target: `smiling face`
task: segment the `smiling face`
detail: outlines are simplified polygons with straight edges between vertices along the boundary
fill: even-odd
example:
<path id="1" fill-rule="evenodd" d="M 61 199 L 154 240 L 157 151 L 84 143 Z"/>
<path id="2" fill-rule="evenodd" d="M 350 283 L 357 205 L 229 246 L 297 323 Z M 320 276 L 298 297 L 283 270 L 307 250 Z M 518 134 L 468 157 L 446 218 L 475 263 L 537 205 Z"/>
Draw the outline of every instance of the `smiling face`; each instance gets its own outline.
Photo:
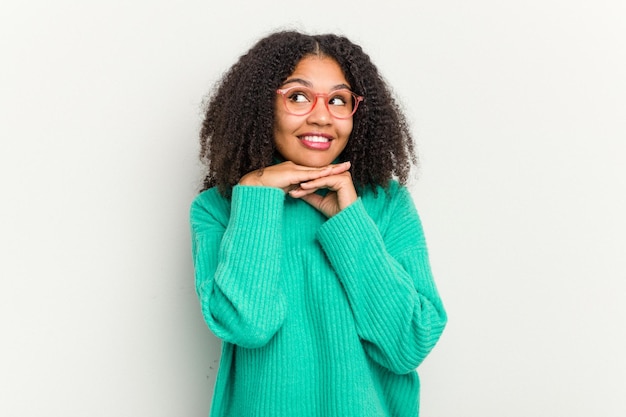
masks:
<path id="1" fill-rule="evenodd" d="M 320 167 L 332 163 L 346 147 L 353 125 L 353 118 L 340 119 L 334 118 L 330 113 L 325 103 L 327 98 L 320 96 L 311 112 L 305 115 L 299 116 L 288 113 L 285 106 L 283 97 L 277 93 L 275 104 L 275 114 L 274 139 L 277 150 L 284 159 L 300 165 L 312 167 Z M 332 57 L 306 56 L 298 63 L 294 71 L 281 86 L 281 89 L 296 87 L 305 87 L 319 94 L 328 94 L 338 90 L 344 90 L 350 87 L 338 63 Z"/>

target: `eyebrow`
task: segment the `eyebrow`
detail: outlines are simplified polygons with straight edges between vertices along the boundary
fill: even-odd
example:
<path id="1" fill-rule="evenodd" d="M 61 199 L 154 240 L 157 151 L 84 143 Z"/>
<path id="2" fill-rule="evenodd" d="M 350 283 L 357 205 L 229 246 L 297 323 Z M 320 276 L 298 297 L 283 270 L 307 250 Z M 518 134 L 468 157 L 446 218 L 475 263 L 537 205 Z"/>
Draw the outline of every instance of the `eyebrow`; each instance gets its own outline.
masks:
<path id="1" fill-rule="evenodd" d="M 284 85 L 292 83 L 298 83 L 310 88 L 313 88 L 313 84 L 311 82 L 304 79 L 298 78 L 291 78 L 284 81 L 283 84 Z M 351 90 L 350 86 L 346 84 L 341 83 L 334 86 L 330 89 L 332 91 L 342 89 L 346 89 Z"/>

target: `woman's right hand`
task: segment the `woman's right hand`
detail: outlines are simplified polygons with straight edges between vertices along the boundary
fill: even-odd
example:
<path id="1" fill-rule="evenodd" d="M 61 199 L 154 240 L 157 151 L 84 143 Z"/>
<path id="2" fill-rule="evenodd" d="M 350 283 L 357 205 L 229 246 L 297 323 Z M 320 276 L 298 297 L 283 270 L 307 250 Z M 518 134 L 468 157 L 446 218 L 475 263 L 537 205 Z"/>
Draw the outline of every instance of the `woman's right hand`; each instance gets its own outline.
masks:
<path id="1" fill-rule="evenodd" d="M 346 162 L 334 165 L 334 164 L 323 167 L 309 167 L 298 165 L 290 161 L 270 166 L 263 169 L 253 171 L 243 176 L 239 182 L 240 185 L 253 186 L 262 186 L 280 188 L 286 193 L 298 187 L 302 183 L 328 176 L 340 174 L 346 171 L 350 168 L 350 163 Z"/>

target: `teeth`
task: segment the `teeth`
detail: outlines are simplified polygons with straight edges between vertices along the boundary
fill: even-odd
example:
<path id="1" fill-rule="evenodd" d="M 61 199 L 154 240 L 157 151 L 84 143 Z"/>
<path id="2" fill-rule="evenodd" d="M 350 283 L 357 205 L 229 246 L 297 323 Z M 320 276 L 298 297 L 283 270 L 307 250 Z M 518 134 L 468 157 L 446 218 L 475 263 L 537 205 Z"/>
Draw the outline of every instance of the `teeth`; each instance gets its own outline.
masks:
<path id="1" fill-rule="evenodd" d="M 311 142 L 317 142 L 321 143 L 325 142 L 329 142 L 329 139 L 324 137 L 318 136 L 305 136 L 300 139 L 305 140 Z"/>

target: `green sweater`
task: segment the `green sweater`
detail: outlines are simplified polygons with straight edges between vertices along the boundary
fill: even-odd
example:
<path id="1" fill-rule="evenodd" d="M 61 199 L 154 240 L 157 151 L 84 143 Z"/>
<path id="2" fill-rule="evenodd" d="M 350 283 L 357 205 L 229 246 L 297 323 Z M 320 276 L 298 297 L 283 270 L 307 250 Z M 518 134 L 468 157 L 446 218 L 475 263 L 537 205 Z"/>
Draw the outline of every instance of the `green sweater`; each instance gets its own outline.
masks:
<path id="1" fill-rule="evenodd" d="M 222 340 L 222 354 L 211 409 L 211 417 L 417 417 L 419 412 L 419 381 L 416 369 L 435 345 L 445 327 L 446 315 L 432 277 L 420 220 L 407 189 L 392 181 L 387 193 L 380 187 L 378 194 L 366 189 L 356 202 L 329 219 L 305 202 L 285 195 L 281 189 L 266 187 L 234 186 L 230 202 L 212 188 L 198 195 L 191 206 L 191 219 L 196 285 L 203 315 L 212 332 Z"/>

